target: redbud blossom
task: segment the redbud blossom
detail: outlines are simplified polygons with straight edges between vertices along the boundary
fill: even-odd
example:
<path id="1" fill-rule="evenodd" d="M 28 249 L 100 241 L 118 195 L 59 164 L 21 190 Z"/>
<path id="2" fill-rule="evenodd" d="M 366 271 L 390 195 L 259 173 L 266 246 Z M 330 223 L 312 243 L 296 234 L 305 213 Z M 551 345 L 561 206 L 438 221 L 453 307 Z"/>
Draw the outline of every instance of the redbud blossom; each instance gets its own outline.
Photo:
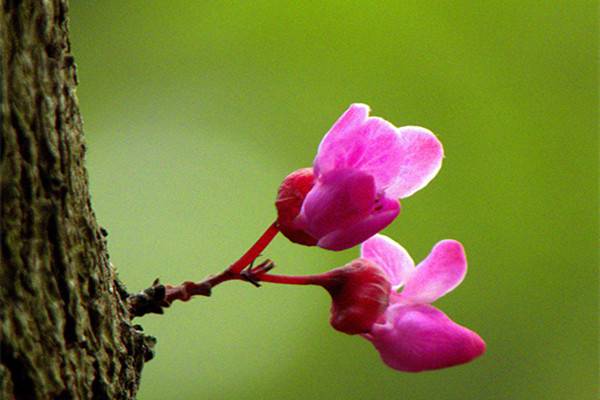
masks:
<path id="1" fill-rule="evenodd" d="M 292 241 L 307 245 L 313 245 L 332 250 L 343 250 L 354 246 L 369 238 L 390 224 L 400 212 L 399 199 L 407 197 L 424 187 L 440 171 L 443 154 L 442 146 L 434 134 L 424 128 L 410 126 L 398 128 L 378 117 L 369 117 L 369 107 L 363 104 L 353 104 L 338 120 L 325 136 L 319 146 L 313 165 L 313 170 L 305 169 L 294 172 L 283 181 L 277 198 L 278 228 Z"/>
<path id="2" fill-rule="evenodd" d="M 388 305 L 391 286 L 384 272 L 371 262 L 365 259 L 357 259 L 345 266 L 327 272 L 329 278 L 328 283 L 323 285 L 328 291 L 332 298 L 332 302 L 330 323 L 337 330 L 349 334 L 369 333 L 372 326 L 383 313 Z"/>
<path id="3" fill-rule="evenodd" d="M 467 270 L 466 258 L 462 244 L 453 240 L 445 240 L 437 243 L 425 260 L 415 267 L 413 261 L 404 248 L 392 240 L 382 235 L 377 235 L 362 244 L 360 256 L 371 261 L 385 272 L 394 289 L 404 288 L 400 293 L 391 292 L 390 304 L 381 318 L 374 323 L 369 333 L 362 336 L 372 342 L 387 365 L 398 370 L 415 372 L 448 367 L 468 362 L 484 353 L 486 347 L 485 343 L 478 334 L 454 322 L 442 312 L 429 304 L 456 288 L 463 280 Z"/>

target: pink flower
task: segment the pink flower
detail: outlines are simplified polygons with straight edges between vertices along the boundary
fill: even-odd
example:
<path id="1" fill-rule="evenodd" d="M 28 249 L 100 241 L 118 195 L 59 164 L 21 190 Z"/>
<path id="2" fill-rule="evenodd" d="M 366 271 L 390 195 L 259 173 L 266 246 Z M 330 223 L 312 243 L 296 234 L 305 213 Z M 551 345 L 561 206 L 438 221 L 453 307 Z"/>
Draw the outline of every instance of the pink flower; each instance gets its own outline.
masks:
<path id="1" fill-rule="evenodd" d="M 369 117 L 369 107 L 363 104 L 353 104 L 337 121 L 323 139 L 318 149 L 312 169 L 301 169 L 288 176 L 281 185 L 276 202 L 278 213 L 278 226 L 282 233 L 292 241 L 307 245 L 313 245 L 332 250 L 343 250 L 357 245 L 389 225 L 400 212 L 399 199 L 407 197 L 424 187 L 439 171 L 443 156 L 443 147 L 434 134 L 424 128 L 410 126 L 398 128 L 378 117 Z"/>
<path id="2" fill-rule="evenodd" d="M 485 343 L 476 333 L 455 323 L 442 312 L 430 304 L 458 286 L 464 278 L 467 268 L 466 258 L 462 244 L 453 240 L 445 240 L 436 244 L 427 258 L 416 267 L 413 261 L 404 248 L 392 240 L 382 235 L 376 235 L 362 244 L 361 257 L 379 266 L 386 273 L 392 288 L 396 290 L 403 286 L 403 290 L 399 293 L 392 291 L 388 308 L 364 337 L 373 343 L 386 365 L 398 370 L 415 372 L 443 368 L 468 362 L 484 353 L 486 348 Z"/>

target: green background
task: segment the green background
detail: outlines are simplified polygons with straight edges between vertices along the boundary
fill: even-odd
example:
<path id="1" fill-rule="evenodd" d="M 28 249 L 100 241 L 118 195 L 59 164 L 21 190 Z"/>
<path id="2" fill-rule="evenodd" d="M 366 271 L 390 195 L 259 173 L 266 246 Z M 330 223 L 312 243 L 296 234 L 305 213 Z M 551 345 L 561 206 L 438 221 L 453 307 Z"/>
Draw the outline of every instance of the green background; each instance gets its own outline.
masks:
<path id="1" fill-rule="evenodd" d="M 71 7 L 71 40 L 80 78 L 79 95 L 89 150 L 87 158 L 94 204 L 100 224 L 108 228 L 111 259 L 131 291 L 141 290 L 159 276 L 164 282 L 177 283 L 219 271 L 239 256 L 274 218 L 273 199 L 281 179 L 294 169 L 310 165 L 321 137 L 351 102 L 363 102 L 395 125 L 423 125 L 437 134 L 446 148 L 445 166 L 429 186 L 403 202 L 403 214 L 384 232 L 403 244 L 419 262 L 439 239 L 456 238 L 465 244 L 470 272 L 461 287 L 435 304 L 456 321 L 476 330 L 488 343 L 488 352 L 475 362 L 455 368 L 419 374 L 400 373 L 386 367 L 368 341 L 338 333 L 328 326 L 329 297 L 319 288 L 264 286 L 260 290 L 236 281 L 216 288 L 213 297 L 175 304 L 164 316 L 147 316 L 137 321 L 158 340 L 156 358 L 145 366 L 139 399 L 177 399 L 593 399 L 597 393 L 598 351 L 597 210 L 598 44 L 597 5 L 594 1 L 381 2 L 173 1 L 73 1 Z M 279 236 L 265 254 L 277 262 L 279 273 L 299 274 L 320 272 L 343 264 L 357 256 L 357 248 L 338 253 L 298 246 Z"/>

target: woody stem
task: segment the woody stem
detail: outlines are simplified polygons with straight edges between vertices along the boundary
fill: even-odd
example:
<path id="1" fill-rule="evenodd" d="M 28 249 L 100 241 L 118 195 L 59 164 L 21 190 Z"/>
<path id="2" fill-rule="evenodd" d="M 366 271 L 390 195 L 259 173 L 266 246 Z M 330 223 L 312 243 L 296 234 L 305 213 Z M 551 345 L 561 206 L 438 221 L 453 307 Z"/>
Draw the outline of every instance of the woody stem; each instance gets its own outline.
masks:
<path id="1" fill-rule="evenodd" d="M 197 295 L 210 296 L 212 288 L 224 282 L 231 280 L 246 280 L 248 279 L 240 274 L 243 270 L 255 260 L 275 237 L 279 231 L 276 222 L 273 222 L 259 238 L 241 257 L 222 272 L 218 274 L 210 276 L 201 281 L 197 282 L 187 281 L 177 286 L 173 286 L 167 285 L 164 298 L 164 302 L 169 305 L 176 300 L 187 301 L 193 296 Z"/>

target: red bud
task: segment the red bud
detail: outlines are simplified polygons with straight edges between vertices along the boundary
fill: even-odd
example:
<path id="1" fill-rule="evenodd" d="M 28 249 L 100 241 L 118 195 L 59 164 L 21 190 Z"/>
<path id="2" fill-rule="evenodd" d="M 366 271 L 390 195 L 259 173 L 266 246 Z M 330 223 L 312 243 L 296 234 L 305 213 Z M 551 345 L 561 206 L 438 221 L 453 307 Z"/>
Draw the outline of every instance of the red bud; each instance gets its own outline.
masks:
<path id="1" fill-rule="evenodd" d="M 349 334 L 358 334 L 370 332 L 372 326 L 383 313 L 388 305 L 391 286 L 384 272 L 372 262 L 365 259 L 359 258 L 344 266 L 333 270 L 328 273 L 331 277 L 331 282 L 324 285 L 332 297 L 331 317 L 330 322 L 334 329 Z"/>
<path id="2" fill-rule="evenodd" d="M 286 177 L 282 183 L 279 189 L 275 204 L 278 214 L 277 224 L 280 231 L 289 239 L 293 242 L 310 246 L 316 245 L 318 239 L 316 239 L 294 224 L 296 218 L 300 212 L 305 197 L 312 188 L 314 184 L 313 168 L 304 168 L 295 171 Z"/>

